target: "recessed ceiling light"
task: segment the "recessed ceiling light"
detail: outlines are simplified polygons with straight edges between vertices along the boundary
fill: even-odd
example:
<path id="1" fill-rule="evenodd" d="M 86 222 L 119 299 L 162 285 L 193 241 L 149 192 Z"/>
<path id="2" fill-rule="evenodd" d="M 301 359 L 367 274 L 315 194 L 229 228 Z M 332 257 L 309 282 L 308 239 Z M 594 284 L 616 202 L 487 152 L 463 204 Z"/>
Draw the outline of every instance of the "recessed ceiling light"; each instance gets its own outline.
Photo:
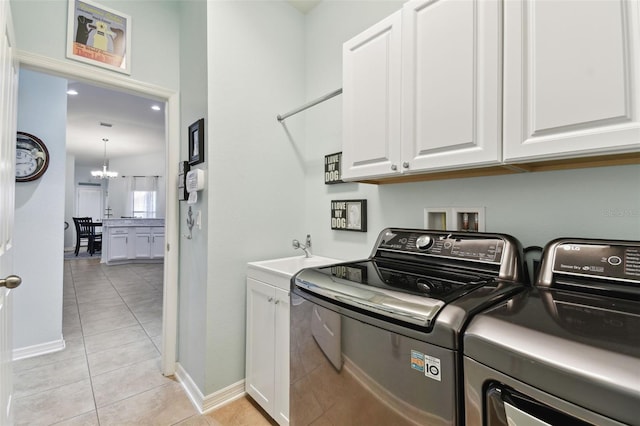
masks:
<path id="1" fill-rule="evenodd" d="M 73 96 L 78 95 L 78 92 L 74 89 L 69 89 L 66 93 L 69 95 Z"/>
<path id="2" fill-rule="evenodd" d="M 159 111 L 161 110 L 160 106 L 156 105 L 154 105 L 150 108 L 155 111 Z"/>

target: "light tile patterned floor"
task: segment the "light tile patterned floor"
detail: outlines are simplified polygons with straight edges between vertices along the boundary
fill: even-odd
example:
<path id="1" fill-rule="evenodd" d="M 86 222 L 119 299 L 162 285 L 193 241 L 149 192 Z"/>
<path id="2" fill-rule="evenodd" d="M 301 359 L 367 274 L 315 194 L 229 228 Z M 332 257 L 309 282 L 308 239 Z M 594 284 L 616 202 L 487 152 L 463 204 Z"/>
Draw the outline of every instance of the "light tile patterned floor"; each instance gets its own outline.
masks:
<path id="1" fill-rule="evenodd" d="M 14 412 L 16 425 L 121 425 L 125 424 L 158 425 L 216 426 L 275 425 L 249 398 L 242 398 L 204 415 L 200 415 L 188 399 L 180 384 L 173 378 L 164 377 L 160 371 L 160 355 L 162 308 L 163 269 L 161 264 L 107 266 L 94 259 L 65 260 L 64 269 L 64 298 L 63 333 L 67 346 L 63 351 L 14 362 Z"/>

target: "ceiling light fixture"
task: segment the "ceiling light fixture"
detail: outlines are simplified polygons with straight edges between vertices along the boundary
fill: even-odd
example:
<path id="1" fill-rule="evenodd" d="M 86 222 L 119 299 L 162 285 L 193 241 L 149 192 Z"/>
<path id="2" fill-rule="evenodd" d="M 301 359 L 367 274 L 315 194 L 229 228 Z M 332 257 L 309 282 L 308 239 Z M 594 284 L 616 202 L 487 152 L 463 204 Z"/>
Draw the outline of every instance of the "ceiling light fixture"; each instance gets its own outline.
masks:
<path id="1" fill-rule="evenodd" d="M 154 105 L 150 108 L 155 111 L 159 111 L 161 110 L 160 106 L 156 105 Z"/>
<path id="2" fill-rule="evenodd" d="M 69 89 L 66 93 L 69 95 L 73 96 L 78 95 L 78 92 L 74 89 Z"/>
<path id="3" fill-rule="evenodd" d="M 115 178 L 118 176 L 118 172 L 110 171 L 108 170 L 107 163 L 106 148 L 106 144 L 109 139 L 107 138 L 103 138 L 104 146 L 104 159 L 103 166 L 102 170 L 94 170 L 90 172 L 92 176 L 100 179 L 104 179 Z"/>

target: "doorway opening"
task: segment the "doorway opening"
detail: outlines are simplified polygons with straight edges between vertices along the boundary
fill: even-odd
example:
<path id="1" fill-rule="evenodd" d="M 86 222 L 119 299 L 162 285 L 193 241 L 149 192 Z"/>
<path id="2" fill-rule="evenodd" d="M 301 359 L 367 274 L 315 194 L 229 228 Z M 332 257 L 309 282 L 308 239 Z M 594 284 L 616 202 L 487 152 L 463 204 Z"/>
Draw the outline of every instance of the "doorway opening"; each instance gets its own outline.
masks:
<path id="1" fill-rule="evenodd" d="M 153 99 L 164 104 L 165 127 L 164 138 L 164 155 L 165 161 L 163 174 L 167 182 L 171 182 L 170 176 L 177 176 L 179 155 L 179 143 L 170 144 L 169 141 L 179 141 L 179 96 L 178 92 L 136 81 L 126 77 L 76 64 L 53 60 L 35 55 L 17 55 L 21 68 L 56 76 L 119 92 Z M 176 360 L 177 318 L 178 236 L 178 217 L 177 188 L 167 183 L 164 195 L 166 201 L 164 210 L 165 232 L 163 279 L 162 334 L 161 354 L 163 375 L 174 375 Z"/>

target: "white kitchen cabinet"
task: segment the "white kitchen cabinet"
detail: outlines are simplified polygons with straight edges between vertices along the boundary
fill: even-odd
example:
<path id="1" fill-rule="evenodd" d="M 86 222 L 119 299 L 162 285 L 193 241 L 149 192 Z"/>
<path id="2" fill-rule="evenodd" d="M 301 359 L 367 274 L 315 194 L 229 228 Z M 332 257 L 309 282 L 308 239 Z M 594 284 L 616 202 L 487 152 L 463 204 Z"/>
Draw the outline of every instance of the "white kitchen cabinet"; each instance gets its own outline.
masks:
<path id="1" fill-rule="evenodd" d="M 504 157 L 507 162 L 570 158 L 588 155 L 622 153 L 640 150 L 640 14 L 638 0 L 611 1 L 607 0 L 577 1 L 509 1 L 505 1 L 504 142 Z"/>
<path id="2" fill-rule="evenodd" d="M 103 219 L 103 236 L 102 261 L 108 264 L 123 263 L 140 263 L 161 262 L 164 258 L 164 221 L 160 219 Z"/>
<path id="3" fill-rule="evenodd" d="M 402 71 L 402 158 L 401 171 L 409 173 L 442 170 L 471 166 L 497 165 L 501 160 L 501 130 L 500 126 L 501 104 L 501 24 L 502 14 L 501 3 L 496 0 L 479 1 L 469 0 L 413 0 L 403 6 L 402 35 L 403 52 Z"/>
<path id="4" fill-rule="evenodd" d="M 135 245 L 133 258 L 140 259 L 149 259 L 164 258 L 164 228 L 150 227 L 144 227 L 142 228 L 135 228 Z"/>
<path id="5" fill-rule="evenodd" d="M 134 234 L 135 236 L 135 243 L 133 246 L 133 258 L 150 258 L 151 238 L 151 228 L 147 227 L 142 228 L 135 228 Z"/>
<path id="6" fill-rule="evenodd" d="M 501 7 L 498 1 L 448 0 L 415 0 L 406 3 L 401 11 L 394 14 L 345 43 L 343 47 L 343 179 L 350 180 L 452 169 L 464 166 L 479 166 L 497 164 L 501 161 L 500 107 L 501 103 Z"/>
<path id="7" fill-rule="evenodd" d="M 399 173 L 401 124 L 401 12 L 399 11 L 343 44 L 343 138 L 342 161 L 342 179 L 346 180 L 372 176 L 387 176 Z"/>
<path id="8" fill-rule="evenodd" d="M 268 414 L 281 424 L 288 424 L 289 366 L 289 292 L 254 279 L 247 278 L 247 325 L 246 370 L 246 392 L 263 407 Z"/>
<path id="9" fill-rule="evenodd" d="M 107 250 L 107 262 L 127 260 L 129 257 L 129 246 L 128 242 L 129 238 L 129 233 L 127 228 L 115 228 L 108 231 L 107 246 L 103 247 L 103 250 Z"/>
<path id="10" fill-rule="evenodd" d="M 154 227 L 152 229 L 151 238 L 150 259 L 164 259 L 165 241 L 165 237 L 164 228 Z"/>

